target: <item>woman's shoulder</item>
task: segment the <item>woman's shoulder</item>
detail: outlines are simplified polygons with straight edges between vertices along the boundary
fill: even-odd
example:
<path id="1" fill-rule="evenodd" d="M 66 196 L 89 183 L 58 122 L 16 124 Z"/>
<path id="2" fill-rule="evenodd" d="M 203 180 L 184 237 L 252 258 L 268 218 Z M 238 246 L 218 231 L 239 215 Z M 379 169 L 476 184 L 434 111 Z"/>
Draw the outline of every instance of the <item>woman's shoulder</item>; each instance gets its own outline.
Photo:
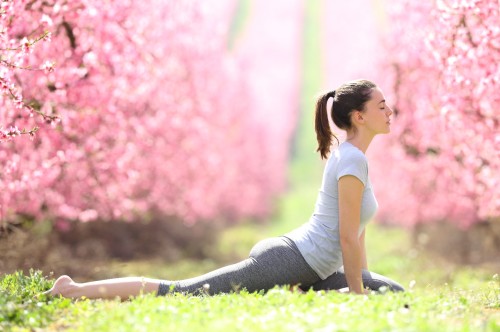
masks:
<path id="1" fill-rule="evenodd" d="M 363 163 L 367 163 L 367 159 L 364 153 L 359 149 L 355 146 L 348 142 L 342 142 L 336 152 L 336 158 L 337 158 L 339 162 L 348 162 Z"/>
<path id="2" fill-rule="evenodd" d="M 359 178 L 363 183 L 366 186 L 368 182 L 368 164 L 367 159 L 364 153 L 356 147 L 348 142 L 344 142 L 339 146 L 338 153 L 338 158 L 335 175 L 338 181 L 341 177 L 345 175 L 353 175 Z"/>

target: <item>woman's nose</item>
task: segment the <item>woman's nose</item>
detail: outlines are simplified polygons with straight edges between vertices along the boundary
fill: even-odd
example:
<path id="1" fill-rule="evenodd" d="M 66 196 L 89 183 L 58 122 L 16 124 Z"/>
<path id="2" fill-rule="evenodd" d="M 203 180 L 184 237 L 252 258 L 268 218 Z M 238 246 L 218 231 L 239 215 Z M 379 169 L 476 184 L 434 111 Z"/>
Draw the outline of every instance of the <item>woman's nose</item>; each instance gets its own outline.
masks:
<path id="1" fill-rule="evenodd" d="M 393 111 L 391 107 L 389 106 L 387 106 L 388 111 L 387 112 L 388 117 L 389 116 L 393 114 Z"/>

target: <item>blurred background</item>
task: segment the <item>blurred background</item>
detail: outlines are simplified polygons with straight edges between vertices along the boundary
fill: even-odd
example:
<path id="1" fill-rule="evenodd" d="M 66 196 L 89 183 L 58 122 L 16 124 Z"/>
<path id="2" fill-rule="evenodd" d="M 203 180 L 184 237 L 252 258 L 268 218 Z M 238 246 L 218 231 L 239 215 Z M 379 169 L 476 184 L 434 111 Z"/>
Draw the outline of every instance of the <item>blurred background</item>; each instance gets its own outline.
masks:
<path id="1" fill-rule="evenodd" d="M 47 274 L 69 274 L 83 281 L 132 274 L 171 279 L 188 277 L 245 257 L 253 245 L 263 237 L 280 235 L 306 222 L 313 211 L 324 165 L 315 150 L 314 111 L 316 97 L 351 79 L 366 78 L 378 83 L 394 111 L 391 135 L 377 137 L 369 150 L 370 174 L 381 209 L 367 232 L 370 269 L 408 284 L 416 279 L 423 284 L 460 282 L 461 274 L 480 279 L 500 270 L 499 121 L 500 50 L 499 10 L 496 2 L 425 1 L 355 0 L 341 3 L 331 0 L 275 0 L 171 1 L 149 0 L 121 3 L 82 2 L 4 6 L 1 83 L 4 88 L 0 150 L 0 220 L 0 273 L 36 268 Z"/>

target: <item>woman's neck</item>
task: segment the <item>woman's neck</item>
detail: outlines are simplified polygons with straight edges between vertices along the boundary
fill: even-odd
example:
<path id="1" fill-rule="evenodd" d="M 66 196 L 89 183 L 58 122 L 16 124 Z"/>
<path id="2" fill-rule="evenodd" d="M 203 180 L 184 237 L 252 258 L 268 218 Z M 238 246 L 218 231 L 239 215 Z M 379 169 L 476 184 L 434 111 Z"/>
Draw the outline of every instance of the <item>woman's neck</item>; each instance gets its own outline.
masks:
<path id="1" fill-rule="evenodd" d="M 360 131 L 356 132 L 349 131 L 347 132 L 346 141 L 348 142 L 356 147 L 366 154 L 366 152 L 374 136 L 372 135 L 367 135 Z"/>

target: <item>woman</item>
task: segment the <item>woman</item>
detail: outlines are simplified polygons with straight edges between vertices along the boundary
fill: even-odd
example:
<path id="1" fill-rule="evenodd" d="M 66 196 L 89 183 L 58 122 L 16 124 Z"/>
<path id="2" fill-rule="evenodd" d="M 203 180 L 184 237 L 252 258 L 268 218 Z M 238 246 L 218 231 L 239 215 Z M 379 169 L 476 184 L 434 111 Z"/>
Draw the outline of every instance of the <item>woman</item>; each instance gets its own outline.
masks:
<path id="1" fill-rule="evenodd" d="M 365 80 L 356 80 L 344 84 L 337 89 L 320 97 L 316 106 L 315 126 L 320 154 L 325 160 L 328 156 L 333 139 L 339 140 L 329 129 L 328 112 L 336 126 L 347 131 L 346 141 L 341 144 L 327 160 L 321 188 L 317 200 L 315 210 L 309 221 L 286 235 L 261 241 L 252 248 L 248 259 L 219 269 L 198 277 L 179 281 L 160 280 L 136 277 L 112 279 L 85 283 L 75 283 L 69 276 L 61 276 L 47 293 L 66 297 L 109 298 L 119 297 L 123 299 L 147 293 L 163 295 L 173 292 L 181 292 L 195 294 L 210 294 L 225 293 L 244 288 L 251 292 L 270 289 L 277 285 L 298 285 L 302 290 L 341 289 L 348 287 L 349 292 L 362 294 L 372 290 L 379 290 L 381 286 L 394 291 L 404 290 L 401 286 L 392 280 L 368 271 L 365 244 L 365 226 L 375 213 L 377 204 L 368 174 L 368 164 L 365 153 L 375 135 L 390 133 L 390 117 L 393 111 L 386 104 L 382 91 L 372 82 Z M 332 108 L 327 110 L 327 101 L 332 98 Z"/>

